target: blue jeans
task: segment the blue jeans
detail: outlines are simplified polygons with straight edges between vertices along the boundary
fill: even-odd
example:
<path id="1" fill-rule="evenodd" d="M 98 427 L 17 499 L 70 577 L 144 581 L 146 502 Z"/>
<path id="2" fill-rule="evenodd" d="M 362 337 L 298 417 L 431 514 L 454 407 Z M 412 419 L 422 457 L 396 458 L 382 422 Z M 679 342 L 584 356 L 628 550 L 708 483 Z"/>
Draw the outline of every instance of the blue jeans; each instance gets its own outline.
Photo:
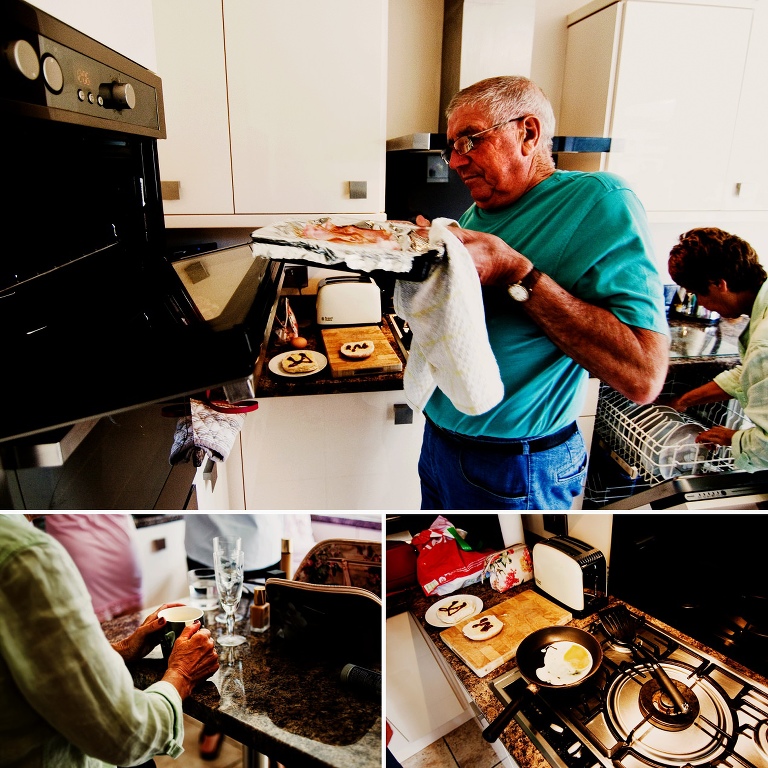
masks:
<path id="1" fill-rule="evenodd" d="M 579 430 L 560 445 L 538 452 L 530 452 L 528 444 L 524 444 L 522 453 L 512 454 L 504 446 L 516 441 L 487 438 L 458 442 L 446 437 L 427 420 L 425 428 L 418 469 L 421 483 L 422 509 L 488 510 L 493 509 L 520 510 L 545 510 L 570 509 L 573 499 L 581 493 L 586 478 L 587 454 L 583 438 Z"/>

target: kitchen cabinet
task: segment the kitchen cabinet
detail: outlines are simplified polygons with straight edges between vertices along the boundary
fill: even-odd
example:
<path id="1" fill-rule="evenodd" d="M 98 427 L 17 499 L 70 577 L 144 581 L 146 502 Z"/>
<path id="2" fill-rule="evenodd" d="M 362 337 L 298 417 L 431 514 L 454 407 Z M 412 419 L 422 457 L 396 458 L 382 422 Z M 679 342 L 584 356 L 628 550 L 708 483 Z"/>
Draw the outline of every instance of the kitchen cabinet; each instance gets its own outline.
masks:
<path id="1" fill-rule="evenodd" d="M 394 404 L 406 402 L 402 390 L 260 398 L 258 411 L 249 414 L 241 434 L 243 478 L 246 509 L 419 509 L 421 496 L 417 470 L 424 420 L 420 413 L 414 411 L 412 424 L 395 424 Z"/>
<path id="2" fill-rule="evenodd" d="M 136 538 L 143 580 L 144 608 L 152 607 L 167 602 L 183 598 L 188 594 L 185 541 L 185 523 L 182 517 L 155 524 L 137 527 Z"/>
<path id="3" fill-rule="evenodd" d="M 257 226 L 291 215 L 334 213 L 382 215 L 384 208 L 387 0 L 286 0 L 280 4 L 239 0 L 154 0 L 154 10 L 158 71 L 163 81 L 168 138 L 159 145 L 161 180 L 177 188 L 163 201 L 168 227 Z"/>
<path id="4" fill-rule="evenodd" d="M 386 626 L 387 670 L 387 718 L 394 731 L 389 747 L 395 757 L 402 762 L 473 717 L 469 697 L 450 672 L 446 674 L 444 661 L 434 650 L 434 645 L 426 640 L 421 630 L 409 613 L 401 613 L 387 619 Z"/>
<path id="5" fill-rule="evenodd" d="M 763 46 L 758 45 L 755 29 L 765 28 L 764 13 L 753 1 L 712 3 L 705 0 L 695 3 L 626 0 L 610 3 L 597 1 L 569 16 L 563 91 L 558 134 L 612 137 L 610 154 L 559 155 L 561 168 L 611 171 L 625 178 L 635 190 L 649 213 L 679 211 L 768 210 L 767 160 L 754 150 L 756 125 L 764 126 L 768 112 L 764 96 L 768 82 Z"/>

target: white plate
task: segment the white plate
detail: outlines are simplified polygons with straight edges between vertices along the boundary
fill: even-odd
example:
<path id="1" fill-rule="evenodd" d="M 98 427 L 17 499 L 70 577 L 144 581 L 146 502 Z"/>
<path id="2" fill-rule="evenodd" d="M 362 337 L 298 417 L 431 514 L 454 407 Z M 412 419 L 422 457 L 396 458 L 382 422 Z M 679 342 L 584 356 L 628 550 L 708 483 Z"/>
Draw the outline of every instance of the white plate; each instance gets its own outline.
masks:
<path id="1" fill-rule="evenodd" d="M 277 355 L 270 359 L 268 366 L 270 371 L 274 374 L 288 378 L 298 378 L 317 374 L 325 368 L 327 364 L 327 358 L 321 353 L 314 350 L 294 350 Z M 290 355 L 303 352 L 310 356 L 312 360 L 318 364 L 318 368 L 313 371 L 302 373 L 289 373 L 284 370 L 281 365 L 282 360 Z"/>
<path id="2" fill-rule="evenodd" d="M 474 609 L 472 613 L 465 616 L 461 621 L 468 619 L 482 611 L 483 607 L 483 603 L 480 598 L 472 595 L 462 594 L 458 595 L 450 595 L 442 599 L 430 606 L 425 615 L 425 619 L 430 625 L 441 628 L 447 628 L 455 624 L 444 622 L 440 617 L 438 612 L 441 607 L 448 605 L 455 600 L 465 600 L 469 605 L 474 605 Z"/>
<path id="3" fill-rule="evenodd" d="M 695 437 L 706 429 L 700 424 L 685 423 L 680 425 L 666 436 L 663 447 L 659 453 L 659 468 L 661 476 L 665 479 L 669 479 L 674 476 L 692 471 L 696 462 L 702 460 L 706 455 L 708 448 L 703 444 L 695 443 Z"/>

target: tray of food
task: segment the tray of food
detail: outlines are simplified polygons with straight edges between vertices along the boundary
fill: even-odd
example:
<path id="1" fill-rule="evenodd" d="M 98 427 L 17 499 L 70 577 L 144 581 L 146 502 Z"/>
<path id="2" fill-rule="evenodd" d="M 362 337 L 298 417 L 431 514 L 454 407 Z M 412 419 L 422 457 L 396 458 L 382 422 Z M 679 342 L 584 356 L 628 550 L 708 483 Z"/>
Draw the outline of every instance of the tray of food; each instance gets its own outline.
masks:
<path id="1" fill-rule="evenodd" d="M 311 219 L 295 219 L 287 220 L 255 230 L 251 235 L 254 254 L 284 261 L 305 263 L 328 268 L 367 272 L 381 271 L 397 273 L 400 278 L 414 281 L 426 279 L 433 267 L 445 258 L 445 249 L 442 243 L 429 243 L 429 228 L 420 227 L 410 222 L 360 220 L 354 217 L 328 216 Z"/>

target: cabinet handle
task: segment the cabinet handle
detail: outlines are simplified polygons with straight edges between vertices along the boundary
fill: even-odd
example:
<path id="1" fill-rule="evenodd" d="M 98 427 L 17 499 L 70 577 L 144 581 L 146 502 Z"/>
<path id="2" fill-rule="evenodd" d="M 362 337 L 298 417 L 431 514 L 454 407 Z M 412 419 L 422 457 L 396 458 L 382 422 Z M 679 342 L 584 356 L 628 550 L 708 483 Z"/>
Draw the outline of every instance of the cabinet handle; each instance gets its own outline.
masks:
<path id="1" fill-rule="evenodd" d="M 159 538 L 161 539 L 156 539 L 151 542 L 151 552 L 158 552 L 166 549 L 166 542 L 165 538 Z"/>
<path id="2" fill-rule="evenodd" d="M 161 181 L 161 195 L 163 200 L 180 200 L 180 181 Z"/>
<path id="3" fill-rule="evenodd" d="M 394 422 L 396 425 L 403 424 L 413 424 L 413 410 L 408 404 L 402 403 L 394 404 Z"/>

